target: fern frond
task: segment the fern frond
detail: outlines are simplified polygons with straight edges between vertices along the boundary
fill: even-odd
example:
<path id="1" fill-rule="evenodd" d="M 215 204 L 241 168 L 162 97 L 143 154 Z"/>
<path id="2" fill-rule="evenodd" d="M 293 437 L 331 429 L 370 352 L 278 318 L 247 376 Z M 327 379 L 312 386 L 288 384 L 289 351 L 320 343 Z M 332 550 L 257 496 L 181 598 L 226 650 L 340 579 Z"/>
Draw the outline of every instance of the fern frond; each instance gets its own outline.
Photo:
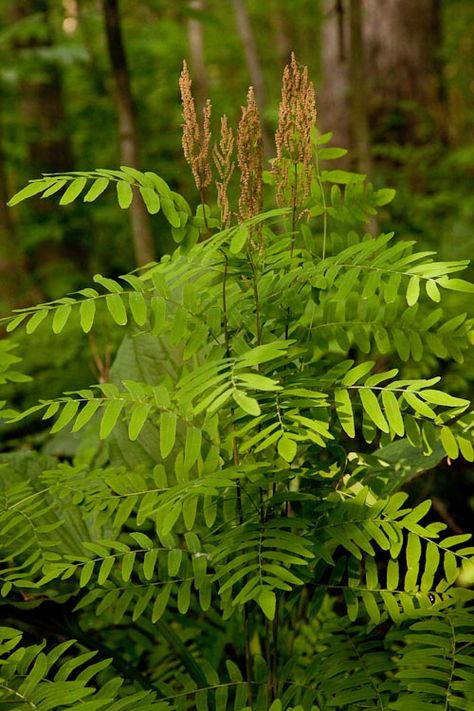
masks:
<path id="1" fill-rule="evenodd" d="M 174 708 L 167 703 L 156 699 L 156 693 L 145 691 L 136 691 L 130 688 L 122 688 L 124 680 L 114 676 L 100 686 L 95 678 L 110 666 L 112 660 L 106 659 L 90 664 L 90 661 L 96 654 L 88 652 L 70 657 L 70 651 L 76 641 L 70 639 L 45 653 L 45 643 L 28 647 L 20 646 L 21 633 L 14 629 L 3 626 L 0 630 L 0 658 L 1 662 L 0 685 L 0 703 L 14 709 L 32 708 L 41 711 L 52 711 L 58 708 L 78 708 L 78 703 L 83 711 L 98 711 L 102 709 L 117 711 L 135 708 L 137 704 L 147 711 L 163 711 Z"/>
<path id="2" fill-rule="evenodd" d="M 404 711 L 452 708 L 467 711 L 474 705 L 474 643 L 472 637 L 473 616 L 471 608 L 461 610 L 453 609 L 445 611 L 442 615 L 430 615 L 419 621 L 412 623 L 402 635 L 395 635 L 403 645 L 397 661 L 398 670 L 395 676 L 401 685 L 400 696 L 388 706 L 395 711 Z"/>

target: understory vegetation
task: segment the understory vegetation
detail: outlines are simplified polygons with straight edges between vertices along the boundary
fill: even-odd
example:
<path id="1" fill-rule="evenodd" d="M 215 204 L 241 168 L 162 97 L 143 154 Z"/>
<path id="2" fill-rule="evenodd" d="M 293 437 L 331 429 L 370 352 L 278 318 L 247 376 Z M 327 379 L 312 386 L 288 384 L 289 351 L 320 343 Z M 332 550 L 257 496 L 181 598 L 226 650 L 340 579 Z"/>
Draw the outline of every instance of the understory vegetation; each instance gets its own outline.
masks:
<path id="1" fill-rule="evenodd" d="M 357 711 L 363 709 L 419 711 L 474 708 L 474 592 L 462 580 L 472 572 L 474 549 L 469 534 L 452 534 L 427 499 L 415 503 L 410 483 L 441 461 L 474 460 L 473 437 L 474 414 L 468 400 L 450 393 L 437 373 L 450 360 L 462 365 L 473 340 L 473 321 L 448 301 L 453 292 L 473 294 L 474 287 L 460 275 L 468 261 L 437 261 L 433 251 L 418 251 L 415 242 L 377 231 L 377 215 L 396 195 L 392 188 L 375 189 L 364 175 L 330 167 L 346 151 L 330 145 L 331 135 L 318 133 L 314 86 L 293 56 L 283 75 L 274 158 L 265 170 L 259 112 L 251 88 L 236 132 L 223 116 L 218 137 L 212 136 L 211 103 L 196 111 L 186 64 L 180 78 L 183 107 L 183 148 L 201 200 L 196 211 L 157 174 L 128 167 L 46 175 L 32 181 L 9 201 L 12 206 L 29 197 L 58 198 L 61 205 L 98 200 L 103 192 L 115 190 L 121 209 L 142 200 L 149 214 L 163 213 L 176 247 L 172 255 L 117 278 L 96 274 L 93 286 L 37 306 L 17 309 L 1 322 L 10 336 L 0 342 L 0 383 L 27 381 L 13 338 L 22 330 L 34 348 L 41 335 L 82 333 L 96 349 L 97 382 L 52 398 L 44 392 L 30 408 L 2 400 L 3 431 L 10 435 L 10 450 L 0 455 L 0 709 L 151 710 Z M 15 439 L 16 428 L 27 417 L 37 433 L 51 420 L 47 438 L 23 448 Z M 120 346 L 112 363 L 96 345 L 105 331 Z"/>

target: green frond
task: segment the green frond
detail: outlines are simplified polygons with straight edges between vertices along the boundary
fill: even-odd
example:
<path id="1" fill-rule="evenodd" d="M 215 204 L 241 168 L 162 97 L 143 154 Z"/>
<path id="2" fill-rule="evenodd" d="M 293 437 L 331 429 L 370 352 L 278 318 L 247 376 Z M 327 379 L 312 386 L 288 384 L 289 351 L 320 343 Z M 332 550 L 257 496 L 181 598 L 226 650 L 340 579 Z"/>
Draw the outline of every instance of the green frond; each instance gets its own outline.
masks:
<path id="1" fill-rule="evenodd" d="M 462 610 L 449 609 L 438 615 L 428 615 L 423 619 L 412 623 L 399 639 L 403 647 L 398 655 L 396 677 L 401 685 L 401 691 L 397 700 L 392 702 L 389 707 L 395 711 L 403 711 L 452 708 L 467 711 L 474 703 L 474 643 L 472 637 L 473 614 L 471 608 Z"/>
<path id="2" fill-rule="evenodd" d="M 163 711 L 174 708 L 165 702 L 156 700 L 156 693 L 145 691 L 138 691 L 123 686 L 123 679 L 108 674 L 108 680 L 103 682 L 104 674 L 110 667 L 112 659 L 104 659 L 98 662 L 90 663 L 96 653 L 87 652 L 70 656 L 75 640 L 68 640 L 45 652 L 45 643 L 32 646 L 21 646 L 21 633 L 9 627 L 1 627 L 0 632 L 0 704 L 19 711 L 34 709 L 41 711 L 52 711 L 58 708 L 80 708 L 86 711 L 98 711 L 103 708 L 112 711 L 124 711 L 135 708 L 137 704 L 146 711 Z"/>

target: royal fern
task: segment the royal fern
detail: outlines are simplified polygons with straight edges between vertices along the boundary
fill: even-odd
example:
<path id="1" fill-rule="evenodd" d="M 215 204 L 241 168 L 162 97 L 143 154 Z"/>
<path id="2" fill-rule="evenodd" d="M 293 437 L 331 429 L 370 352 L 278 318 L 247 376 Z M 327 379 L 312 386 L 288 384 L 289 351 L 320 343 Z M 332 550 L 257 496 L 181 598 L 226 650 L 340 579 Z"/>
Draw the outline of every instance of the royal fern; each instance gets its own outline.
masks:
<path id="1" fill-rule="evenodd" d="M 294 182 L 309 174 L 310 166 L 300 163 L 277 195 L 293 195 L 293 201 L 223 228 L 217 212 L 202 204 L 193 216 L 191 208 L 156 175 L 126 168 L 43 176 L 13 197 L 11 206 L 28 197 L 61 195 L 60 205 L 80 198 L 92 203 L 113 181 L 121 208 L 141 198 L 152 215 L 162 209 L 178 245 L 174 255 L 117 279 L 95 275 L 95 286 L 45 304 L 19 309 L 3 320 L 7 331 L 47 329 L 59 335 L 69 322 L 87 334 L 93 330 L 99 313 L 125 335 L 108 380 L 38 403 L 24 412 L 5 411 L 11 423 L 30 417 L 51 425 L 50 435 L 67 432 L 91 442 L 88 458 L 60 462 L 37 453 L 0 455 L 0 594 L 9 618 L 21 623 L 22 615 L 51 603 L 67 610 L 68 628 L 49 645 L 20 646 L 20 633 L 6 626 L 1 634 L 0 708 L 39 708 L 123 709 L 127 708 L 280 711 L 469 709 L 474 705 L 472 592 L 455 583 L 473 565 L 474 549 L 468 534 L 452 535 L 430 515 L 430 501 L 413 501 L 403 487 L 411 477 L 444 458 L 474 460 L 470 402 L 446 392 L 439 377 L 406 377 L 406 365 L 451 358 L 461 363 L 473 339 L 472 318 L 444 311 L 448 292 L 473 293 L 473 286 L 456 275 L 467 262 L 440 262 L 390 233 L 373 238 L 360 227 L 395 196 L 391 190 L 375 190 L 359 175 L 323 167 L 342 154 L 312 132 L 315 163 L 310 187 L 297 198 Z M 13 364 L 9 344 L 3 350 L 2 370 Z M 90 651 L 72 655 L 73 640 Z M 264 176 L 270 186 L 278 179 L 271 173 Z M 101 661 L 87 666 L 94 653 Z"/>

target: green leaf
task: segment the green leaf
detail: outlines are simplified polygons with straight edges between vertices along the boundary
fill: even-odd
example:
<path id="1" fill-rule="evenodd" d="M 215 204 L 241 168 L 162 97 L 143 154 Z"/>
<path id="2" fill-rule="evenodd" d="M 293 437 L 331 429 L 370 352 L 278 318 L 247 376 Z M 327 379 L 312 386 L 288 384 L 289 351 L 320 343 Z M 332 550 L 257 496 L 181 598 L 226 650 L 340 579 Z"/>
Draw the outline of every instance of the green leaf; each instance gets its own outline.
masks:
<path id="1" fill-rule="evenodd" d="M 277 446 L 279 455 L 286 461 L 289 463 L 291 463 L 295 457 L 297 452 L 297 446 L 296 442 L 284 434 L 279 440 Z"/>
<path id="2" fill-rule="evenodd" d="M 387 565 L 387 590 L 395 590 L 398 588 L 399 580 L 399 570 L 398 561 L 390 558 Z"/>
<path id="3" fill-rule="evenodd" d="M 66 427 L 76 414 L 79 408 L 80 402 L 79 400 L 71 400 L 66 403 L 54 425 L 50 430 L 51 434 L 55 433 Z"/>
<path id="4" fill-rule="evenodd" d="M 169 577 L 174 577 L 178 575 L 180 567 L 182 562 L 183 556 L 183 551 L 180 549 L 171 549 L 168 554 L 168 573 Z"/>
<path id="5" fill-rule="evenodd" d="M 262 391 L 277 391 L 283 388 L 274 380 L 265 376 L 253 373 L 244 373 L 236 376 L 237 380 L 243 383 L 246 387 Z"/>
<path id="6" fill-rule="evenodd" d="M 372 592 L 366 590 L 362 590 L 361 595 L 363 602 L 365 608 L 368 614 L 370 619 L 373 624 L 378 624 L 381 618 L 379 610 L 374 596 Z"/>
<path id="7" fill-rule="evenodd" d="M 401 282 L 402 276 L 400 273 L 393 272 L 390 276 L 385 286 L 384 291 L 384 299 L 387 304 L 393 303 L 396 301 Z"/>
<path id="8" fill-rule="evenodd" d="M 148 417 L 151 410 L 151 405 L 147 403 L 139 403 L 133 407 L 129 423 L 128 434 L 130 440 L 135 441 L 138 437 Z"/>
<path id="9" fill-rule="evenodd" d="M 129 294 L 129 304 L 132 315 L 134 319 L 138 326 L 142 326 L 146 323 L 147 317 L 147 307 L 145 299 L 142 293 L 134 291 Z"/>
<path id="10" fill-rule="evenodd" d="M 161 206 L 160 199 L 156 191 L 151 187 L 140 187 L 139 190 L 148 212 L 151 214 L 157 214 L 159 211 Z"/>
<path id="11" fill-rule="evenodd" d="M 416 590 L 416 584 L 419 572 L 421 553 L 421 545 L 419 537 L 413 533 L 409 531 L 406 551 L 407 571 L 405 577 L 405 581 L 404 588 L 406 592 L 411 592 Z"/>
<path id="12" fill-rule="evenodd" d="M 161 197 L 161 205 L 163 213 L 170 224 L 172 226 L 177 228 L 180 227 L 181 222 L 180 221 L 179 215 L 172 200 L 166 197 Z"/>
<path id="13" fill-rule="evenodd" d="M 160 417 L 160 452 L 163 459 L 164 459 L 169 455 L 173 448 L 175 443 L 177 418 L 175 413 L 171 412 L 163 411 Z"/>
<path id="14" fill-rule="evenodd" d="M 259 605 L 267 619 L 272 620 L 275 618 L 276 606 L 276 597 L 275 593 L 271 588 L 267 587 L 262 587 L 258 595 L 257 600 Z"/>
<path id="15" fill-rule="evenodd" d="M 162 535 L 166 535 L 171 532 L 175 525 L 181 514 L 182 509 L 182 505 L 181 500 L 178 500 L 167 510 L 160 524 L 160 528 Z"/>
<path id="16" fill-rule="evenodd" d="M 81 588 L 87 585 L 91 578 L 94 570 L 94 565 L 95 565 L 94 561 L 87 561 L 82 568 L 80 576 L 79 585 Z"/>
<path id="17" fill-rule="evenodd" d="M 404 435 L 405 429 L 403 420 L 397 398 L 393 391 L 386 389 L 382 389 L 382 400 L 385 412 L 385 415 L 388 421 L 390 428 L 400 437 Z"/>
<path id="18" fill-rule="evenodd" d="M 407 290 L 406 294 L 406 298 L 408 306 L 411 306 L 418 302 L 420 291 L 420 279 L 417 275 L 413 275 L 409 281 Z"/>
<path id="19" fill-rule="evenodd" d="M 183 505 L 183 520 L 186 528 L 189 532 L 194 528 L 196 517 L 197 511 L 198 497 L 189 497 L 184 500 Z"/>
<path id="20" fill-rule="evenodd" d="M 275 342 L 258 346 L 249 351 L 239 356 L 237 367 L 244 366 L 256 366 L 275 359 L 284 355 L 288 348 L 288 343 L 284 341 L 275 341 Z"/>
<path id="21" fill-rule="evenodd" d="M 323 145 L 327 143 L 331 140 L 333 136 L 333 132 L 329 131 L 322 134 L 316 135 L 315 142 L 317 146 Z"/>
<path id="22" fill-rule="evenodd" d="M 130 205 L 133 199 L 133 191 L 130 183 L 123 181 L 116 182 L 117 197 L 119 205 L 122 209 L 127 209 Z"/>
<path id="23" fill-rule="evenodd" d="M 113 319 L 117 324 L 122 326 L 127 324 L 127 313 L 122 299 L 119 294 L 107 294 L 105 298 L 107 307 Z"/>
<path id="24" fill-rule="evenodd" d="M 441 298 L 440 292 L 438 287 L 436 281 L 431 279 L 427 279 L 425 286 L 428 297 L 433 301 L 437 303 L 440 302 Z"/>
<path id="25" fill-rule="evenodd" d="M 72 180 L 63 194 L 59 202 L 60 205 L 66 205 L 72 203 L 80 194 L 85 187 L 87 183 L 87 178 L 83 177 L 79 177 Z"/>
<path id="26" fill-rule="evenodd" d="M 8 202 L 7 205 L 11 207 L 15 206 L 20 202 L 39 193 L 44 191 L 48 186 L 49 188 L 51 182 L 43 180 L 31 182 L 21 190 L 14 195 Z"/>
<path id="27" fill-rule="evenodd" d="M 355 436 L 355 428 L 354 417 L 351 399 L 349 393 L 346 389 L 336 389 L 334 395 L 336 412 L 343 429 L 349 437 L 354 438 Z"/>
<path id="28" fill-rule="evenodd" d="M 125 404 L 125 400 L 113 400 L 108 402 L 104 408 L 100 426 L 99 435 L 100 439 L 105 439 L 112 431 L 116 425 L 122 410 Z"/>
<path id="29" fill-rule="evenodd" d="M 454 583 L 458 576 L 458 568 L 456 556 L 450 551 L 446 551 L 443 562 L 444 574 L 447 582 L 451 585 Z"/>
<path id="30" fill-rule="evenodd" d="M 81 301 L 80 308 L 80 324 L 82 329 L 85 333 L 89 333 L 93 325 L 95 316 L 96 309 L 96 305 L 93 299 Z"/>
<path id="31" fill-rule="evenodd" d="M 414 411 L 430 419 L 434 419 L 436 415 L 435 411 L 431 408 L 412 391 L 406 391 L 402 394 L 407 403 L 412 407 Z"/>
<path id="32" fill-rule="evenodd" d="M 347 149 L 340 148 L 336 147 L 331 147 L 329 148 L 321 148 L 318 152 L 318 156 L 320 160 L 328 160 L 337 159 L 347 154 Z"/>
<path id="33" fill-rule="evenodd" d="M 131 182 L 129 179 L 131 178 L 138 183 L 142 185 L 150 185 L 152 181 L 148 178 L 147 178 L 145 174 L 135 168 L 129 166 L 121 165 L 120 168 L 122 174 L 125 174 L 126 178 Z"/>
<path id="34" fill-rule="evenodd" d="M 237 405 L 245 412 L 250 415 L 257 416 L 261 414 L 260 407 L 257 400 L 247 395 L 243 392 L 236 389 L 233 389 L 232 396 Z"/>
<path id="35" fill-rule="evenodd" d="M 31 697 L 42 680 L 47 676 L 48 668 L 48 662 L 45 653 L 39 653 L 32 667 L 28 672 L 28 674 L 19 687 L 17 692 L 15 690 L 15 696 L 22 698 L 26 698 Z M 1 688 L 5 688 L 3 684 Z"/>
<path id="36" fill-rule="evenodd" d="M 440 440 L 447 455 L 450 459 L 456 459 L 459 455 L 459 449 L 457 441 L 454 435 L 449 427 L 443 426 L 441 430 Z"/>
<path id="37" fill-rule="evenodd" d="M 447 407 L 469 407 L 469 402 L 468 400 L 456 397 L 441 391 L 430 389 L 423 389 L 418 393 L 428 402 Z"/>
<path id="38" fill-rule="evenodd" d="M 369 389 L 361 388 L 359 392 L 360 399 L 365 412 L 375 425 L 382 431 L 388 433 L 390 429 L 381 409 L 377 398 L 373 392 Z"/>
<path id="39" fill-rule="evenodd" d="M 137 544 L 141 547 L 145 549 L 151 549 L 153 545 L 153 542 L 149 536 L 140 532 L 134 532 L 130 534 L 130 535 Z"/>
<path id="40" fill-rule="evenodd" d="M 145 580 L 149 581 L 152 580 L 157 562 L 159 553 L 158 549 L 151 549 L 146 552 L 144 556 L 143 567 L 143 573 Z"/>
<path id="41" fill-rule="evenodd" d="M 152 622 L 154 623 L 158 621 L 162 616 L 167 606 L 172 588 L 172 584 L 166 582 L 158 594 L 155 600 L 152 612 Z"/>
<path id="42" fill-rule="evenodd" d="M 67 179 L 59 179 L 47 188 L 44 192 L 41 197 L 42 200 L 53 195 L 61 190 L 67 183 Z"/>
<path id="43" fill-rule="evenodd" d="M 27 314 L 26 313 L 22 313 L 11 320 L 6 327 L 6 331 L 7 333 L 11 332 L 17 328 L 24 320 L 27 316 Z"/>
<path id="44" fill-rule="evenodd" d="M 105 190 L 108 186 L 110 182 L 108 178 L 104 177 L 98 177 L 92 184 L 90 188 L 83 198 L 84 202 L 92 202 L 98 198 Z"/>
<path id="45" fill-rule="evenodd" d="M 425 567 L 420 584 L 420 589 L 423 591 L 428 591 L 432 590 L 434 578 L 439 566 L 440 558 L 440 554 L 438 546 L 430 541 L 426 544 L 425 559 Z"/>
<path id="46" fill-rule="evenodd" d="M 350 369 L 341 380 L 341 384 L 347 387 L 351 387 L 352 386 L 363 377 L 369 373 L 372 369 L 375 363 L 374 361 L 366 361 L 353 368 Z"/>
<path id="47" fill-rule="evenodd" d="M 171 197 L 171 190 L 167 183 L 159 176 L 155 173 L 147 170 L 144 174 L 145 176 L 154 186 L 160 195 L 163 195 L 167 197 Z M 183 203 L 185 202 L 183 197 Z"/>
<path id="48" fill-rule="evenodd" d="M 104 287 L 104 289 L 112 293 L 122 293 L 123 289 L 121 285 L 116 281 L 112 279 L 105 277 L 100 274 L 95 274 L 93 277 L 93 281 L 99 284 Z M 89 294 L 85 294 L 83 295 L 89 296 Z M 91 293 L 90 296 L 94 296 Z"/>
<path id="49" fill-rule="evenodd" d="M 389 188 L 378 189 L 374 194 L 375 204 L 378 206 L 383 206 L 391 202 L 394 198 L 396 194 L 396 190 Z"/>
<path id="50" fill-rule="evenodd" d="M 36 310 L 26 325 L 26 333 L 29 335 L 33 333 L 38 327 L 44 319 L 45 319 L 49 312 L 46 308 L 41 310 L 37 311 Z"/>
<path id="51" fill-rule="evenodd" d="M 87 402 L 78 415 L 72 428 L 72 432 L 77 432 L 88 423 L 99 408 L 101 404 L 101 400 L 95 399 Z"/>
<path id="52" fill-rule="evenodd" d="M 366 176 L 362 174 L 359 174 L 342 170 L 323 170 L 321 173 L 321 179 L 323 182 L 327 182 L 343 184 L 348 184 L 358 182 L 362 182 Z"/>
<path id="53" fill-rule="evenodd" d="M 115 556 L 108 556 L 103 560 L 99 570 L 98 577 L 98 584 L 103 585 L 107 580 L 114 566 L 115 562 Z"/>
<path id="54" fill-rule="evenodd" d="M 52 329 L 55 334 L 61 333 L 65 326 L 70 315 L 71 311 L 71 304 L 63 304 L 56 309 L 54 315 L 52 325 Z"/>
<path id="55" fill-rule="evenodd" d="M 200 455 L 202 434 L 200 429 L 196 427 L 188 427 L 186 431 L 185 451 L 184 458 L 184 468 L 187 472 L 194 464 Z"/>
<path id="56" fill-rule="evenodd" d="M 191 580 L 184 580 L 179 587 L 177 599 L 177 604 L 178 610 L 180 614 L 186 614 L 189 608 L 191 600 Z"/>
<path id="57" fill-rule="evenodd" d="M 127 553 L 122 557 L 121 574 L 122 578 L 124 582 L 129 582 L 134 566 L 136 555 L 136 551 L 132 551 Z"/>
<path id="58" fill-rule="evenodd" d="M 60 402 L 57 401 L 53 402 L 55 401 L 51 402 L 46 410 L 43 415 L 42 419 L 45 420 L 53 417 L 59 410 L 60 406 Z"/>
<path id="59" fill-rule="evenodd" d="M 459 291 L 465 293 L 474 293 L 474 284 L 463 279 L 443 277 L 437 281 L 444 288 L 450 290 Z"/>
<path id="60" fill-rule="evenodd" d="M 230 252 L 233 254 L 237 254 L 241 252 L 247 241 L 249 235 L 247 227 L 244 226 L 239 228 L 235 233 L 231 240 L 230 245 Z"/>

